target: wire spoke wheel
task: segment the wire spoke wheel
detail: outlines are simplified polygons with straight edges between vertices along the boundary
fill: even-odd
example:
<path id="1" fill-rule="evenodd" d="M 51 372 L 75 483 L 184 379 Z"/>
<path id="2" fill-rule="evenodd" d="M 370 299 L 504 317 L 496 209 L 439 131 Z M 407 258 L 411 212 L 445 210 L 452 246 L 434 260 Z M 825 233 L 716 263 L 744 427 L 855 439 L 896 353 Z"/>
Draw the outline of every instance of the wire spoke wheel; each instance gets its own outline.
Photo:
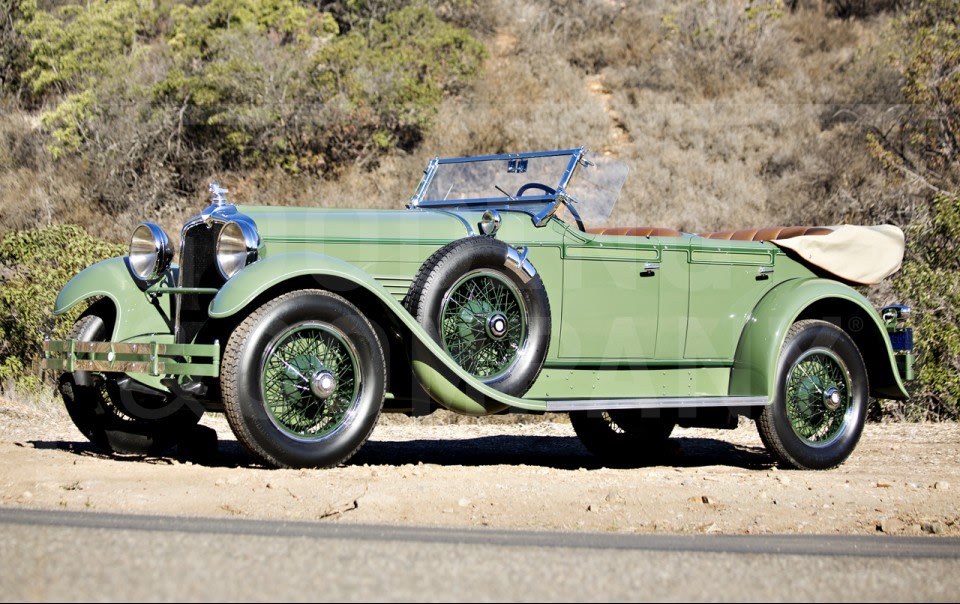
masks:
<path id="1" fill-rule="evenodd" d="M 796 361 L 787 378 L 786 393 L 786 413 L 795 434 L 812 446 L 825 446 L 830 444 L 842 433 L 852 406 L 848 371 L 840 358 L 825 348 L 815 348 L 806 352 Z"/>
<path id="2" fill-rule="evenodd" d="M 384 402 L 387 370 L 384 353 L 374 325 L 347 299 L 326 290 L 301 288 L 273 298 L 248 314 L 234 329 L 224 350 L 220 381 L 226 416 L 237 439 L 256 461 L 274 467 L 330 467 L 346 462 L 365 443 L 377 422 Z"/>
<path id="3" fill-rule="evenodd" d="M 338 430 L 355 410 L 361 396 L 361 384 L 357 352 L 344 333 L 329 324 L 307 323 L 292 327 L 275 338 L 264 357 L 261 382 L 263 400 L 272 423 L 298 440 L 321 440 Z"/>
<path id="4" fill-rule="evenodd" d="M 821 470 L 834 467 L 844 462 L 854 450 L 863 430 L 870 390 L 866 366 L 854 340 L 845 332 L 831 323 L 813 319 L 795 322 L 787 332 L 781 350 L 772 400 L 756 419 L 760 437 L 768 451 L 780 465 L 796 469 Z"/>
<path id="5" fill-rule="evenodd" d="M 530 260 L 520 261 L 519 250 L 493 237 L 472 236 L 453 241 L 432 253 L 419 269 L 403 301 L 404 306 L 423 328 L 427 335 L 438 344 L 454 363 L 485 385 L 512 396 L 522 396 L 530 389 L 542 369 L 550 343 L 551 321 L 549 299 L 541 278 Z M 435 366 L 434 353 L 415 341 L 412 353 L 413 359 Z M 506 407 L 499 403 L 489 402 L 482 405 L 486 413 L 494 413 Z M 434 398 L 442 406 L 447 402 Z"/>
<path id="6" fill-rule="evenodd" d="M 445 349 L 458 364 L 473 375 L 483 379 L 495 378 L 509 371 L 517 361 L 524 347 L 527 335 L 526 314 L 522 298 L 514 286 L 500 275 L 492 271 L 478 270 L 466 274 L 451 287 L 443 298 L 440 311 L 440 338 Z"/>

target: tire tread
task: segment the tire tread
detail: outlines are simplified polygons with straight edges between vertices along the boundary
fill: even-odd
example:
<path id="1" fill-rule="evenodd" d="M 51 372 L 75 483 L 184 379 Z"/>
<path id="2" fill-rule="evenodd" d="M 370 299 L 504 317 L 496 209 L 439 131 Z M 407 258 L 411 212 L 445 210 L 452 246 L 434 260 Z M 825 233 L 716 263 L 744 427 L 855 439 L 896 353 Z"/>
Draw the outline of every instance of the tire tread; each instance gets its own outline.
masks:
<path id="1" fill-rule="evenodd" d="M 788 451 L 783 439 L 777 431 L 776 422 L 773 406 L 776 402 L 771 402 L 763 411 L 757 419 L 756 424 L 760 438 L 765 447 L 778 463 L 793 469 L 808 470 L 826 470 L 834 468 L 842 464 L 846 458 L 840 459 L 835 463 L 828 465 L 813 467 L 803 463 Z M 784 339 L 783 350 L 801 333 L 812 327 L 821 326 L 846 334 L 832 323 L 815 319 L 809 319 L 796 322 L 789 329 Z M 862 354 L 854 346 L 859 362 L 863 365 Z"/>
<path id="2" fill-rule="evenodd" d="M 287 463 L 268 452 L 257 441 L 244 420 L 240 401 L 239 378 L 243 348 L 253 329 L 264 315 L 290 300 L 305 296 L 321 295 L 333 298 L 348 305 L 353 306 L 343 297 L 326 290 L 312 289 L 302 289 L 285 293 L 261 306 L 249 314 L 233 331 L 224 350 L 221 368 L 221 388 L 224 408 L 229 425 L 243 447 L 259 462 L 269 466 L 283 468 L 299 467 Z M 369 433 L 345 456 L 335 462 L 324 465 L 314 466 L 320 468 L 331 468 L 344 463 L 354 456 L 369 438 Z M 373 341 L 380 353 L 381 367 L 381 374 L 386 374 L 382 343 L 375 337 Z M 367 318 L 358 312 L 357 316 L 363 320 L 375 336 L 375 331 Z M 373 425 L 377 423 L 382 410 L 382 403 L 377 409 Z"/>

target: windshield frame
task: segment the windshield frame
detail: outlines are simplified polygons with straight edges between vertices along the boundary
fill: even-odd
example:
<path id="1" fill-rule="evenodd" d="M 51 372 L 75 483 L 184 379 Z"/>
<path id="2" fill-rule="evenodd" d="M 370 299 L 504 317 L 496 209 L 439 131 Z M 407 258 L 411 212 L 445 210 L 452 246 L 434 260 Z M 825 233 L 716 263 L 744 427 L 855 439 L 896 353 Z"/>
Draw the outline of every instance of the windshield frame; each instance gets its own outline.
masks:
<path id="1" fill-rule="evenodd" d="M 578 166 L 584 163 L 584 146 L 575 149 L 451 158 L 435 158 L 430 161 L 415 193 L 406 206 L 411 209 L 471 209 L 494 207 L 498 209 L 523 211 L 530 214 L 537 226 L 543 226 L 547 221 L 569 197 L 565 191 Z M 533 195 L 520 197 L 514 197 L 507 195 L 489 197 L 445 200 L 429 200 L 425 198 L 435 175 L 442 165 L 463 163 L 514 160 L 569 156 L 569 160 L 557 186 L 554 194 Z"/>

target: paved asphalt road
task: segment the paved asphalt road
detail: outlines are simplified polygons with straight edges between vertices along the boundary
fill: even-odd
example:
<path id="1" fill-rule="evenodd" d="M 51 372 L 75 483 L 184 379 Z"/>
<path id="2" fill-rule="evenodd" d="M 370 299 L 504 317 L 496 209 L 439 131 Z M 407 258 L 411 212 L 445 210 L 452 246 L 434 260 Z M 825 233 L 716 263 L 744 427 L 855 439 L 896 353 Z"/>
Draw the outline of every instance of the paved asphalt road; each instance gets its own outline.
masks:
<path id="1" fill-rule="evenodd" d="M 835 536 L 701 536 L 629 535 L 481 530 L 147 516 L 0 508 L 0 600 L 464 600 L 582 601 L 605 600 L 787 600 L 822 601 L 843 600 L 960 601 L 960 539 Z"/>

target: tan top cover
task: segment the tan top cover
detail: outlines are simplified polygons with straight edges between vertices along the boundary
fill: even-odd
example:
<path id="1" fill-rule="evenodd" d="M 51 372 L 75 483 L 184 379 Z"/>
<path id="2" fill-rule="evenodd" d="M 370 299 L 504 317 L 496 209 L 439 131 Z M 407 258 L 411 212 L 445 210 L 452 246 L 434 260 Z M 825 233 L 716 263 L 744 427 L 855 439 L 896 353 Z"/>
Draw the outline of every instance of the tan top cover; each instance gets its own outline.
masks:
<path id="1" fill-rule="evenodd" d="M 794 251 L 805 261 L 848 281 L 861 284 L 877 284 L 900 269 L 904 255 L 905 239 L 901 229 L 892 225 L 864 226 L 843 225 L 828 227 L 832 232 L 828 234 L 798 236 L 785 239 L 775 239 L 770 241 L 780 247 Z"/>

